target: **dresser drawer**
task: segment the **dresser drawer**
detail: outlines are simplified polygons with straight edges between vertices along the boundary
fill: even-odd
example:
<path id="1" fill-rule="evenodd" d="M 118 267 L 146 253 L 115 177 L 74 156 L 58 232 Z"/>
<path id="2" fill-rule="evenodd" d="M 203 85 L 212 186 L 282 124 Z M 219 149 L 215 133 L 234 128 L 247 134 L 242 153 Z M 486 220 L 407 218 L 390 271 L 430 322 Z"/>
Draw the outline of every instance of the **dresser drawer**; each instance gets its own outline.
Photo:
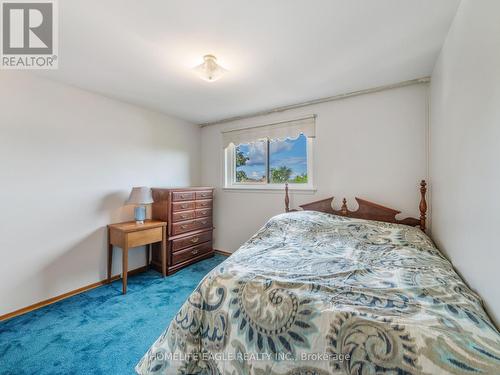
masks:
<path id="1" fill-rule="evenodd" d="M 172 192 L 172 200 L 173 202 L 180 201 L 185 201 L 194 200 L 195 198 L 195 192 L 191 191 L 186 191 L 182 192 Z"/>
<path id="2" fill-rule="evenodd" d="M 208 218 L 201 218 L 194 220 L 196 229 L 200 229 L 213 227 L 212 226 L 212 219 L 207 217 Z"/>
<path id="3" fill-rule="evenodd" d="M 161 227 L 157 228 L 154 228 L 146 230 L 142 230 L 134 232 L 127 233 L 128 239 L 128 247 L 134 247 L 152 243 L 162 241 L 163 236 Z"/>
<path id="4" fill-rule="evenodd" d="M 197 209 L 195 212 L 195 216 L 196 218 L 207 217 L 211 217 L 212 215 L 212 209 L 210 208 L 207 208 L 203 209 Z"/>
<path id="5" fill-rule="evenodd" d="M 173 202 L 172 205 L 172 211 L 174 212 L 187 210 L 191 210 L 195 209 L 195 202 L 193 201 L 191 202 Z"/>
<path id="6" fill-rule="evenodd" d="M 211 199 L 209 200 L 197 200 L 195 203 L 195 205 L 196 209 L 203 208 L 212 208 L 212 201 Z"/>
<path id="7" fill-rule="evenodd" d="M 212 231 L 209 231 L 197 234 L 173 240 L 172 241 L 172 251 L 175 252 L 179 250 L 205 242 L 212 240 Z"/>
<path id="8" fill-rule="evenodd" d="M 196 198 L 197 200 L 206 199 L 212 199 L 212 191 L 199 191 L 197 192 L 196 193 Z"/>
<path id="9" fill-rule="evenodd" d="M 173 223 L 172 226 L 172 235 L 176 235 L 184 233 L 195 230 L 200 228 L 199 224 L 194 220 L 190 220 L 192 221 L 185 221 L 177 223 Z"/>
<path id="10" fill-rule="evenodd" d="M 195 211 L 182 211 L 178 212 L 173 212 L 172 215 L 172 222 L 177 222 L 194 219 L 195 217 Z"/>
<path id="11" fill-rule="evenodd" d="M 206 254 L 212 251 L 212 241 L 198 245 L 176 252 L 172 254 L 172 264 L 175 265 L 196 257 Z"/>

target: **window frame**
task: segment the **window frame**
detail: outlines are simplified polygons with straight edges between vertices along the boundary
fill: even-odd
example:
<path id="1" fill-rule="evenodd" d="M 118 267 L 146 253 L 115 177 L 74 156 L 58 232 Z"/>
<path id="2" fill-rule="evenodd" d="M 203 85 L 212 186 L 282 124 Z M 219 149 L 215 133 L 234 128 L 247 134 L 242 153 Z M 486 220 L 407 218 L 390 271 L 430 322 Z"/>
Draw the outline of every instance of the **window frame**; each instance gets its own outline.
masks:
<path id="1" fill-rule="evenodd" d="M 232 143 L 224 149 L 223 168 L 223 188 L 226 190 L 252 190 L 256 191 L 261 190 L 278 190 L 282 191 L 284 187 L 284 183 L 269 183 L 269 176 L 270 171 L 269 166 L 269 149 L 271 139 L 267 137 L 255 141 L 266 140 L 266 160 L 267 182 L 236 182 L 236 146 Z M 313 158 L 314 142 L 314 138 L 306 137 L 307 177 L 307 183 L 288 183 L 289 189 L 297 191 L 316 191 L 314 183 L 314 163 Z"/>

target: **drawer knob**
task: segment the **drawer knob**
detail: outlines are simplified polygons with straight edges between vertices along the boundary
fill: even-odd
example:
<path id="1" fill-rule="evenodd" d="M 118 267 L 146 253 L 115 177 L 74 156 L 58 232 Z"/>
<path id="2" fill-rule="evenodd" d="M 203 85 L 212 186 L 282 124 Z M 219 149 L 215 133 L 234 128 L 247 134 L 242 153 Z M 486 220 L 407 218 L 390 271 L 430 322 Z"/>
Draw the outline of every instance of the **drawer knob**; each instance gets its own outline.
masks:
<path id="1" fill-rule="evenodd" d="M 207 221 L 205 220 L 200 222 L 204 225 L 207 224 Z"/>
<path id="2" fill-rule="evenodd" d="M 181 215 L 181 217 L 185 219 L 188 218 L 188 215 Z"/>
<path id="3" fill-rule="evenodd" d="M 182 204 L 181 206 L 182 208 L 186 208 L 189 206 L 186 204 Z"/>
<path id="4" fill-rule="evenodd" d="M 200 251 L 197 249 L 193 250 L 190 252 L 194 255 L 195 255 Z"/>
<path id="5" fill-rule="evenodd" d="M 199 241 L 199 237 L 194 237 L 196 238 L 192 238 L 190 241 L 193 243 L 197 243 Z"/>
<path id="6" fill-rule="evenodd" d="M 188 225 L 181 225 L 182 230 L 183 229 L 187 229 L 188 227 Z"/>

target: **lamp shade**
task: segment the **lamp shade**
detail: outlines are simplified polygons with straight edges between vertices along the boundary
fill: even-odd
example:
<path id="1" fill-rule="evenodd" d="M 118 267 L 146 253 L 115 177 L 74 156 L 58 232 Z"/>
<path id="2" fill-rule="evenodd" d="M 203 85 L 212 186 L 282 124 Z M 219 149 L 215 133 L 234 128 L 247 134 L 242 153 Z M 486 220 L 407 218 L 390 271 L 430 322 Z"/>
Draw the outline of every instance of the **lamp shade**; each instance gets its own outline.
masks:
<path id="1" fill-rule="evenodd" d="M 151 189 L 147 187 L 133 187 L 128 200 L 127 199 L 127 204 L 131 204 L 142 205 L 149 204 L 153 203 L 153 197 L 152 199 Z"/>

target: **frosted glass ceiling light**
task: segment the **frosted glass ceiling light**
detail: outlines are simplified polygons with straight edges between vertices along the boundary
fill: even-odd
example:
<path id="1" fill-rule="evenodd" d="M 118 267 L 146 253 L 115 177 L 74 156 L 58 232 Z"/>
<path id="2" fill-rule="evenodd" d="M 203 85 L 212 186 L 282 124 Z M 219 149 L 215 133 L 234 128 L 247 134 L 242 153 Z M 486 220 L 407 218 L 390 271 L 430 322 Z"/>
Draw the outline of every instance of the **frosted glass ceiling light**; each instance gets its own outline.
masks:
<path id="1" fill-rule="evenodd" d="M 204 55 L 204 62 L 194 68 L 195 71 L 201 79 L 211 82 L 215 81 L 221 77 L 227 70 L 217 64 L 217 60 L 215 56 L 211 55 Z"/>

